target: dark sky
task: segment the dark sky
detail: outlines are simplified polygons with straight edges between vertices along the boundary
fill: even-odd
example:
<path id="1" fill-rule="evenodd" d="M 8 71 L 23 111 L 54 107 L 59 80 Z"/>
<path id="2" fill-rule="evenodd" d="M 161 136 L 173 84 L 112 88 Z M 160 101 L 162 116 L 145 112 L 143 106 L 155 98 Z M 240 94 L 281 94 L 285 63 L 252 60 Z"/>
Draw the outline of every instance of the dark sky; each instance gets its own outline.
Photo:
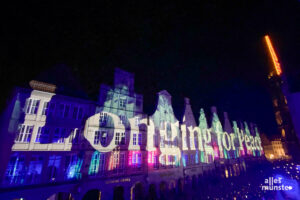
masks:
<path id="1" fill-rule="evenodd" d="M 267 75 L 270 68 L 270 61 L 262 38 L 267 32 L 271 37 L 285 72 L 291 81 L 300 74 L 298 60 L 300 49 L 300 16 L 299 1 L 276 0 L 256 1 L 236 1 L 232 3 L 211 0 L 198 2 L 177 4 L 165 3 L 127 3 L 119 4 L 112 1 L 102 1 L 98 4 L 52 3 L 31 3 L 17 4 L 4 7 L 4 16 L 1 24 L 4 35 L 1 39 L 1 86 L 3 93 L 1 100 L 1 109 L 5 105 L 5 101 L 14 86 L 27 86 L 30 80 L 37 79 L 82 89 L 92 98 L 97 99 L 100 83 L 112 84 L 114 67 L 118 67 L 135 73 L 136 78 L 135 85 L 136 91 L 144 95 L 144 111 L 150 115 L 154 112 L 157 92 L 166 89 L 173 97 L 173 106 L 177 116 L 182 113 L 184 96 L 189 96 L 196 118 L 201 107 L 210 114 L 210 107 L 214 105 L 218 107 L 220 117 L 223 111 L 227 111 L 231 120 L 240 119 L 255 122 L 268 136 L 277 132 L 270 97 L 267 88 Z"/>

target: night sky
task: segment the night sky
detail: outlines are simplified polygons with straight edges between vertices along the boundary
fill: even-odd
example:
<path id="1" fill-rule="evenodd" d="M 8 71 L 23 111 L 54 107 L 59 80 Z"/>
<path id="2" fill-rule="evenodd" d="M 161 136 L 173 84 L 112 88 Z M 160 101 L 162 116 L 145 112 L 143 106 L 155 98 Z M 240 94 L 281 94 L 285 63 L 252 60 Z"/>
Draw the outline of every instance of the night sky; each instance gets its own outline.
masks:
<path id="1" fill-rule="evenodd" d="M 171 94 L 176 116 L 181 117 L 183 110 L 183 98 L 189 96 L 196 119 L 198 118 L 200 108 L 204 108 L 209 117 L 211 106 L 216 105 L 222 120 L 222 111 L 227 111 L 231 120 L 245 120 L 255 123 L 269 136 L 277 133 L 271 100 L 268 91 L 267 75 L 271 68 L 271 63 L 262 37 L 266 34 L 270 35 L 285 72 L 294 89 L 298 89 L 300 77 L 298 60 L 300 49 L 300 2 L 283 0 L 251 1 L 237 1 L 233 2 L 213 1 L 176 4 L 161 3 L 114 3 L 110 1 L 102 1 L 98 4 L 52 3 L 32 3 L 16 4 L 5 7 L 1 25 L 4 34 L 1 39 L 1 87 L 2 91 L 1 102 L 2 110 L 14 86 L 28 87 L 28 82 L 33 79 L 44 81 L 83 91 L 92 99 L 97 99 L 100 83 L 113 84 L 113 74 L 115 66 L 135 74 L 135 90 L 144 95 L 144 111 L 149 114 L 154 113 L 157 92 L 164 89 Z"/>

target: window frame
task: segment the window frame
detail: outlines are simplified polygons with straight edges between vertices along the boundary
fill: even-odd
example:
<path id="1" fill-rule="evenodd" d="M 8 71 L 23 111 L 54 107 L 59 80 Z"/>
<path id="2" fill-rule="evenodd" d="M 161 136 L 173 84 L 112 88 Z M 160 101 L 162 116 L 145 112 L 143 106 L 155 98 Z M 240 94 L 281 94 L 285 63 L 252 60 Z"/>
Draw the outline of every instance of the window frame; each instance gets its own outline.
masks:
<path id="1" fill-rule="evenodd" d="M 38 127 L 38 129 L 37 134 L 35 139 L 35 143 L 41 143 L 41 139 L 45 139 L 46 142 L 50 141 L 49 140 L 49 136 L 50 130 L 49 128 L 44 126 L 42 126 Z"/>
<path id="2" fill-rule="evenodd" d="M 120 143 L 120 136 L 121 136 L 120 132 L 116 132 L 115 141 L 115 145 L 120 145 L 121 141 Z"/>
<path id="3" fill-rule="evenodd" d="M 137 134 L 135 133 L 133 133 L 133 144 L 134 146 L 137 145 Z"/>
<path id="4" fill-rule="evenodd" d="M 25 109 L 25 114 L 29 114 L 34 115 L 38 114 L 38 112 L 41 100 L 40 99 L 32 98 L 28 98 L 27 100 L 26 98 Z"/>
<path id="5" fill-rule="evenodd" d="M 126 109 L 127 99 L 125 98 L 120 98 L 119 101 L 119 108 L 122 109 Z"/>
<path id="6" fill-rule="evenodd" d="M 18 130 L 19 128 L 18 134 L 17 132 L 16 137 L 14 141 L 16 143 L 30 143 L 32 135 L 34 129 L 34 125 L 20 124 Z"/>
<path id="7" fill-rule="evenodd" d="M 54 129 L 53 138 L 52 137 L 52 142 L 57 144 L 61 144 L 65 142 L 65 138 L 64 137 L 65 135 L 63 134 L 63 130 L 66 130 L 66 128 L 65 128 L 58 127 Z M 57 141 L 55 141 L 55 140 L 57 136 Z M 58 130 L 58 133 L 55 131 Z"/>
<path id="8" fill-rule="evenodd" d="M 96 132 L 95 130 L 94 139 L 94 145 L 99 145 L 99 142 L 101 145 L 101 133 L 98 129 Z"/>

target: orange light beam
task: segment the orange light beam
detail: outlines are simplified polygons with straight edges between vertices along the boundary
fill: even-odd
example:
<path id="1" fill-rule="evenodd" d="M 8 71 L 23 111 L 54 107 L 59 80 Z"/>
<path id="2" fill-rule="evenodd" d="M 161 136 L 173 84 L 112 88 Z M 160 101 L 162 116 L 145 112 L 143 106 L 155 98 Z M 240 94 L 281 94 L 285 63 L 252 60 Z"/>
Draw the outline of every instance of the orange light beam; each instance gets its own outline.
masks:
<path id="1" fill-rule="evenodd" d="M 277 75 L 281 75 L 282 73 L 282 72 L 279 61 L 278 60 L 277 56 L 275 52 L 269 36 L 267 35 L 264 36 L 264 37 L 268 47 L 269 51 L 271 55 L 272 59 Z"/>

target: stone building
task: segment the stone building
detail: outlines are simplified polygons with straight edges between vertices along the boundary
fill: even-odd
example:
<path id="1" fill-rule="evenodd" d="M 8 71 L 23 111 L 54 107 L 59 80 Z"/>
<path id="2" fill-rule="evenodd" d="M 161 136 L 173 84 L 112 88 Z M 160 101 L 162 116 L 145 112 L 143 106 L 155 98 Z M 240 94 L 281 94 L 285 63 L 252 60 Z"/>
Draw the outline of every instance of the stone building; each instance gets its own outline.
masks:
<path id="1" fill-rule="evenodd" d="M 55 85 L 34 81 L 30 83 L 31 89 L 17 88 L 14 92 L 10 102 L 2 116 L 1 125 L 1 156 L 2 164 L 0 169 L 1 187 L 0 199 L 130 199 L 140 199 L 147 196 L 166 196 L 169 191 L 183 190 L 205 176 L 212 174 L 226 178 L 232 176 L 238 176 L 241 172 L 246 170 L 246 159 L 252 157 L 259 159 L 263 154 L 260 138 L 257 127 L 251 124 L 250 129 L 246 122 L 241 123 L 231 122 L 225 112 L 223 126 L 218 117 L 216 107 L 212 108 L 212 118 L 210 127 L 203 109 L 201 109 L 198 123 L 196 122 L 188 97 L 184 101 L 184 113 L 182 119 L 177 119 L 174 114 L 170 94 L 164 90 L 157 94 L 157 104 L 156 109 L 152 115 L 144 114 L 143 109 L 143 96 L 134 92 L 134 75 L 116 68 L 114 87 L 101 84 L 98 102 L 57 93 Z"/>

